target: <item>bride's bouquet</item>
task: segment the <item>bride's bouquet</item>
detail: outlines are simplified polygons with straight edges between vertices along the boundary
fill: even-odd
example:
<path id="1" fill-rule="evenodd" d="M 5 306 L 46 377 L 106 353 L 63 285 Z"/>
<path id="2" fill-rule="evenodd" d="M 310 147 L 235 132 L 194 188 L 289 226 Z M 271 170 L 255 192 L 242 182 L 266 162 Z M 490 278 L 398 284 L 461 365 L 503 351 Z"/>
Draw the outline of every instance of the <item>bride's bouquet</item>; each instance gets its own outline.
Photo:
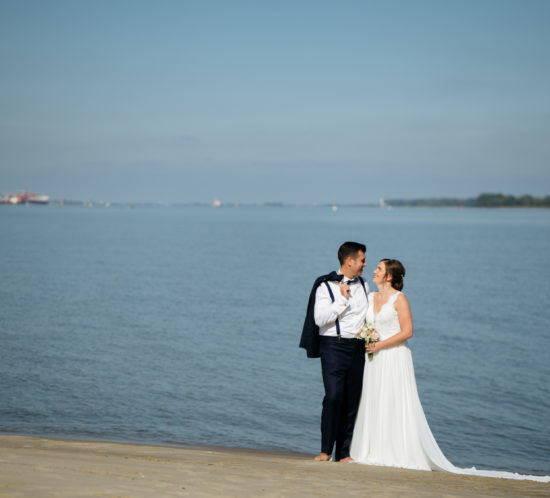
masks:
<path id="1" fill-rule="evenodd" d="M 372 323 L 367 322 L 358 332 L 355 337 L 358 339 L 365 341 L 365 345 L 372 342 L 378 342 L 380 339 L 379 335 L 377 331 L 374 327 Z M 373 356 L 373 353 L 368 353 L 369 360 L 372 360 Z"/>

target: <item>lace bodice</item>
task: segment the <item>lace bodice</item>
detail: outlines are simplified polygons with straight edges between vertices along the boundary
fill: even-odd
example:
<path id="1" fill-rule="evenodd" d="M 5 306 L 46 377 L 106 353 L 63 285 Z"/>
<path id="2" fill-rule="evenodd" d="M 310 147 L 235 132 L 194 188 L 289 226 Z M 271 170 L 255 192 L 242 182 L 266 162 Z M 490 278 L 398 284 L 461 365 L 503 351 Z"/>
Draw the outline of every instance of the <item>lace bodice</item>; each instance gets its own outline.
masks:
<path id="1" fill-rule="evenodd" d="M 400 331 L 400 326 L 397 312 L 394 307 L 397 297 L 402 293 L 398 291 L 392 296 L 388 300 L 381 308 L 376 316 L 374 314 L 374 296 L 369 296 L 369 303 L 367 311 L 367 322 L 372 323 L 378 332 L 381 340 L 387 339 Z"/>

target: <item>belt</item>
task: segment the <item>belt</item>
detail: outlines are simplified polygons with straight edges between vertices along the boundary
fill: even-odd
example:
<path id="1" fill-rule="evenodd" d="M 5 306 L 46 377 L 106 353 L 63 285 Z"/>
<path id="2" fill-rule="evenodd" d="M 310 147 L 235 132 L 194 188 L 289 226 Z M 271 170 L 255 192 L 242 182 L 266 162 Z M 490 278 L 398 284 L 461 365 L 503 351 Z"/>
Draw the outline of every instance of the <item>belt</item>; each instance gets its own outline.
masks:
<path id="1" fill-rule="evenodd" d="M 347 342 L 360 340 L 357 338 L 345 338 L 341 336 L 320 336 L 321 340 L 341 341 L 345 341 Z"/>

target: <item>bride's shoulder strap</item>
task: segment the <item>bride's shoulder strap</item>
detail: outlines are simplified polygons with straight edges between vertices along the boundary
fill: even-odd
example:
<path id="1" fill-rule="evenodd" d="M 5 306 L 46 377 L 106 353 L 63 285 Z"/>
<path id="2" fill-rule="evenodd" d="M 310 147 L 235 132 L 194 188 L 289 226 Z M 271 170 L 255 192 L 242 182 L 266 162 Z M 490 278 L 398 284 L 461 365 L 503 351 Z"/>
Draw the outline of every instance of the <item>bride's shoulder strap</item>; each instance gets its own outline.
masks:
<path id="1" fill-rule="evenodd" d="M 394 306 L 395 306 L 400 296 L 403 296 L 403 299 L 399 300 L 402 302 L 408 302 L 408 299 L 405 293 L 399 291 L 395 294 L 394 301 Z"/>
<path id="2" fill-rule="evenodd" d="M 399 291 L 397 292 L 390 298 L 393 303 L 395 304 L 395 303 L 399 297 L 402 293 L 403 292 Z"/>

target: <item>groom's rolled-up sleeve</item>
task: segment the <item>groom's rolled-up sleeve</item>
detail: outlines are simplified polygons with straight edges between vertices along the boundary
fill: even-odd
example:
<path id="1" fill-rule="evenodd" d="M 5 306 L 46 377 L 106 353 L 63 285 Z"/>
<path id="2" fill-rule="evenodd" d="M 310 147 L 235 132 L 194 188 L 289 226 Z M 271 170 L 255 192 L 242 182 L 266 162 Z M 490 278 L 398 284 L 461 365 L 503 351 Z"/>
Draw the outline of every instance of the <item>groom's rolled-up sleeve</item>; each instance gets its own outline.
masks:
<path id="1" fill-rule="evenodd" d="M 336 319 L 346 310 L 349 304 L 339 291 L 334 293 L 335 300 L 333 303 L 325 284 L 319 286 L 316 291 L 314 313 L 315 324 L 319 327 L 323 327 L 335 323 Z"/>

